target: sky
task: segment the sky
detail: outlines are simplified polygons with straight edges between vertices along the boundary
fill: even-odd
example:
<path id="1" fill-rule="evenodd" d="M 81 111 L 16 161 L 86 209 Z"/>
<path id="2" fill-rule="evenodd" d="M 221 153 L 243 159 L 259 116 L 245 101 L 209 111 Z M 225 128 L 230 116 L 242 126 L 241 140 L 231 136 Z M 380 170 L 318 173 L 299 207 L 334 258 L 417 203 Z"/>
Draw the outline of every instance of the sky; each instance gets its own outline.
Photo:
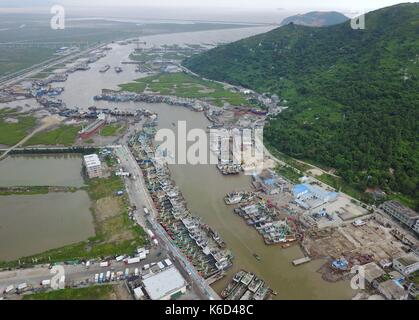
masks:
<path id="1" fill-rule="evenodd" d="M 49 14 L 53 4 L 63 4 L 68 17 L 100 17 L 164 21 L 171 20 L 237 22 L 260 23 L 278 23 L 287 17 L 296 14 L 301 14 L 311 11 L 338 11 L 349 17 L 354 17 L 372 10 L 408 1 L 385 0 L 253 0 L 0 0 L 0 13 L 36 13 Z"/>
<path id="2" fill-rule="evenodd" d="M 324 8 L 327 9 L 375 9 L 399 3 L 404 1 L 390 0 L 351 0 L 347 1 L 335 0 L 245 0 L 88 0 L 17 0 L 0 0 L 0 8 L 2 5 L 10 7 L 17 3 L 19 7 L 26 5 L 38 5 L 56 3 L 60 3 L 64 5 L 75 6 L 116 6 L 120 7 L 124 6 L 151 7 L 211 7 L 215 8 L 219 7 L 240 8 L 260 8 L 283 9 L 289 10 L 294 9 Z"/>

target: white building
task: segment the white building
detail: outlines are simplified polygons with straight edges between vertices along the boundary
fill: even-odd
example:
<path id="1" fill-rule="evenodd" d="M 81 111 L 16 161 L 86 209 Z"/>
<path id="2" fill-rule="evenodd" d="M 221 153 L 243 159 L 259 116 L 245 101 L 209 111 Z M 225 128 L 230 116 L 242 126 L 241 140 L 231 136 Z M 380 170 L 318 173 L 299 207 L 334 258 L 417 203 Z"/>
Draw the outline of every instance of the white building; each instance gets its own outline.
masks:
<path id="1" fill-rule="evenodd" d="M 169 300 L 175 297 L 176 295 L 186 293 L 186 281 L 180 273 L 174 266 L 171 266 L 155 274 L 151 274 L 144 279 L 143 280 L 144 288 L 147 293 L 152 300 Z"/>
<path id="2" fill-rule="evenodd" d="M 90 179 L 91 178 L 97 178 L 102 176 L 102 171 L 101 162 L 97 154 L 90 154 L 92 155 L 88 155 L 84 156 L 84 164 L 86 168 L 86 171 Z"/>
<path id="3" fill-rule="evenodd" d="M 408 275 L 413 273 L 418 270 L 419 270 L 419 258 L 416 254 L 412 252 L 412 253 L 406 255 L 399 258 L 393 260 L 393 268 L 395 269 L 404 275 Z"/>

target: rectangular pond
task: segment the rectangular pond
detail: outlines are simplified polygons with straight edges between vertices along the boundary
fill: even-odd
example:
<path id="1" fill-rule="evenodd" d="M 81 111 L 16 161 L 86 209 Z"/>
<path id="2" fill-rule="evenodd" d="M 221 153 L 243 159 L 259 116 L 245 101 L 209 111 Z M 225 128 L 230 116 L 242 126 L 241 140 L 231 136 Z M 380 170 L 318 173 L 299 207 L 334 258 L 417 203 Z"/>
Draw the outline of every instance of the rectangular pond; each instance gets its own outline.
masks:
<path id="1" fill-rule="evenodd" d="M 78 154 L 59 154 L 55 155 L 16 155 L 10 156 L 0 162 L 0 187 L 21 186 L 61 186 L 80 187 L 84 185 L 82 174 L 82 156 Z"/>
<path id="2" fill-rule="evenodd" d="M 78 192 L 56 193 L 52 193 L 44 195 L 22 195 L 0 196 L 0 261 L 5 261 L 14 260 L 24 256 L 30 256 L 51 249 L 82 241 L 94 235 L 95 233 L 92 215 L 90 211 L 91 201 L 88 195 L 85 191 L 76 191 Z"/>

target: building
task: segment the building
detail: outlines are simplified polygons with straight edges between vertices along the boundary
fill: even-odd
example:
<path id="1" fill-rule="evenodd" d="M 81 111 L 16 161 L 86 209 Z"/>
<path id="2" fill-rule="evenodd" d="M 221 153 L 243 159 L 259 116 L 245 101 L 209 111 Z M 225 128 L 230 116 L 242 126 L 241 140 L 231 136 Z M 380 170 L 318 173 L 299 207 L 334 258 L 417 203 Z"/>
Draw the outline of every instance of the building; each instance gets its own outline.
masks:
<path id="1" fill-rule="evenodd" d="M 403 205 L 396 201 L 392 200 L 391 201 L 387 201 L 383 203 L 380 207 L 384 212 L 393 217 L 405 225 L 413 229 L 417 232 L 419 227 L 418 223 L 419 219 L 419 214 L 413 210 Z"/>
<path id="2" fill-rule="evenodd" d="M 418 270 L 419 270 L 419 258 L 415 253 L 411 252 L 411 253 L 396 259 L 393 259 L 393 268 L 395 269 L 404 275 L 408 275 L 413 273 Z"/>
<path id="3" fill-rule="evenodd" d="M 88 155 L 84 156 L 84 166 L 85 164 L 87 174 L 90 179 L 95 178 L 101 177 L 102 175 L 102 171 L 101 162 L 97 154 L 90 154 L 92 155 Z"/>
<path id="4" fill-rule="evenodd" d="M 292 191 L 293 195 L 295 199 L 296 203 L 304 209 L 308 210 L 309 209 L 313 209 L 322 205 L 328 202 L 332 202 L 336 200 L 339 194 L 335 192 L 329 192 L 321 188 L 306 183 L 304 184 L 299 184 L 295 185 Z"/>
<path id="5" fill-rule="evenodd" d="M 168 300 L 173 299 L 177 296 L 186 292 L 186 282 L 178 270 L 172 265 L 167 268 L 157 273 L 148 275 L 143 281 L 145 291 L 152 300 Z"/>
<path id="6" fill-rule="evenodd" d="M 386 299 L 391 300 L 407 300 L 409 294 L 408 291 L 403 288 L 397 281 L 393 280 L 387 280 L 387 281 L 380 283 L 378 287 L 378 290 Z"/>

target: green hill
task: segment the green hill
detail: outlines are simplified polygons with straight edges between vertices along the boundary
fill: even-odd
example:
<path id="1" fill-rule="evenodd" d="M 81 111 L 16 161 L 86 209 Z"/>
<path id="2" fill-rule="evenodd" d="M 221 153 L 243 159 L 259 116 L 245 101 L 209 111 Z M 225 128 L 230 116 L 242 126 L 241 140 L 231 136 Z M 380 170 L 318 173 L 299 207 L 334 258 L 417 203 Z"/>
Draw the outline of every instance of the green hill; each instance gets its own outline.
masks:
<path id="1" fill-rule="evenodd" d="M 411 3 L 386 8 L 366 14 L 366 30 L 352 30 L 349 22 L 329 27 L 315 28 L 290 24 L 267 33 L 218 47 L 203 54 L 192 57 L 183 62 L 185 66 L 206 77 L 239 85 L 259 91 L 278 95 L 287 101 L 289 108 L 274 119 L 265 128 L 265 140 L 271 146 L 296 158 L 307 160 L 325 167 L 335 168 L 340 176 L 360 190 L 370 187 L 380 187 L 385 191 L 397 191 L 415 200 L 419 199 L 418 187 L 419 169 L 419 3 Z"/>
<path id="2" fill-rule="evenodd" d="M 316 27 L 329 26 L 338 24 L 347 21 L 349 18 L 342 14 L 338 12 L 333 11 L 329 12 L 325 12 L 313 11 L 314 12 L 309 12 L 305 14 L 300 14 L 288 17 L 281 22 L 281 26 L 288 25 L 286 24 L 292 23 L 300 25 Z"/>

